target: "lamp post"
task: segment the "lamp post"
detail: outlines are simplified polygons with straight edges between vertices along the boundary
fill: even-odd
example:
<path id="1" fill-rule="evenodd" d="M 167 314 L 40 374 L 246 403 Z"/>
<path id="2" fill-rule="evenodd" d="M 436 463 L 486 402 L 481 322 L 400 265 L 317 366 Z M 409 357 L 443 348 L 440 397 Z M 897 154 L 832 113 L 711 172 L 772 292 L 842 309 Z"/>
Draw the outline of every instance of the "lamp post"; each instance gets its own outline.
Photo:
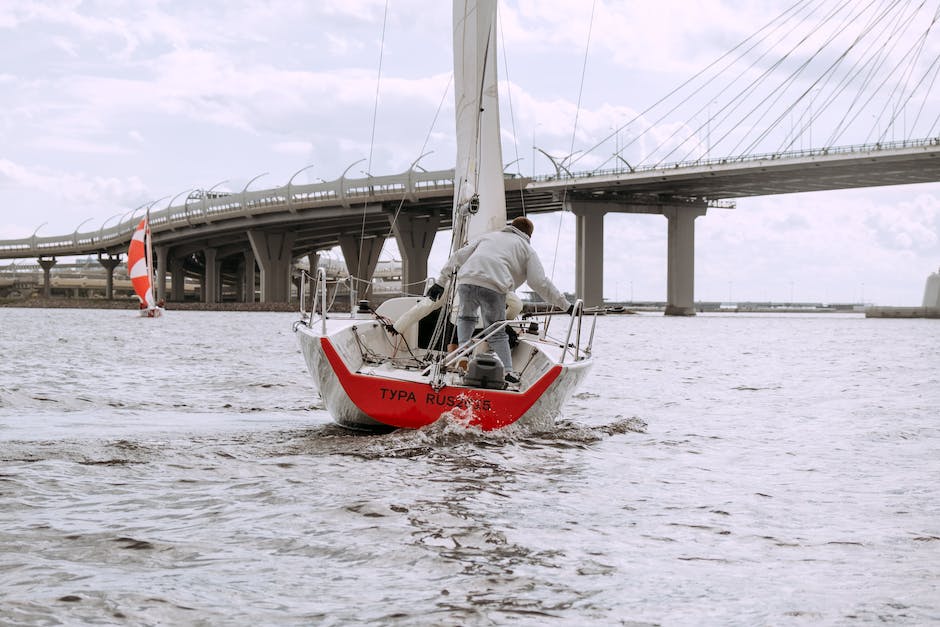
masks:
<path id="1" fill-rule="evenodd" d="M 78 232 L 83 225 L 91 220 L 93 218 L 88 218 L 78 225 L 75 230 L 73 234 L 73 245 L 77 246 L 77 236 Z"/>
<path id="2" fill-rule="evenodd" d="M 260 178 L 269 174 L 268 172 L 264 172 L 254 177 L 247 182 L 244 187 L 241 193 L 242 199 L 242 207 L 244 210 L 246 203 L 246 194 L 247 190 L 251 183 Z"/>
<path id="3" fill-rule="evenodd" d="M 584 151 L 576 150 L 562 159 L 561 163 L 566 172 L 569 176 L 574 177 L 572 173 L 568 168 L 563 165 L 568 162 L 576 155 Z"/>
<path id="4" fill-rule="evenodd" d="M 340 186 L 339 191 L 340 201 L 343 206 L 347 206 L 345 200 L 345 178 L 350 169 L 359 163 L 367 160 L 364 158 L 356 161 L 349 165 L 343 172 L 339 178 Z"/>
<path id="5" fill-rule="evenodd" d="M 212 191 L 216 188 L 221 185 L 230 182 L 226 179 L 217 183 L 213 185 L 202 193 L 202 209 L 204 216 L 208 216 L 208 199 Z"/>
<path id="6" fill-rule="evenodd" d="M 536 150 L 538 150 L 536 146 L 536 130 L 542 123 L 537 123 L 533 126 L 532 135 L 532 154 L 533 158 L 532 169 L 532 178 L 535 179 L 535 164 Z"/>
<path id="7" fill-rule="evenodd" d="M 31 237 L 32 243 L 32 245 L 35 249 L 36 245 L 36 235 L 41 228 L 47 224 L 47 222 L 44 222 L 37 227 Z"/>
<path id="8" fill-rule="evenodd" d="M 415 168 L 419 167 L 422 171 L 427 172 L 425 168 L 417 165 L 420 160 L 434 151 L 430 151 L 420 155 L 409 165 L 408 172 L 408 188 L 407 192 L 410 198 L 417 200 L 415 196 L 415 183 L 414 179 L 415 173 Z"/>
<path id="9" fill-rule="evenodd" d="M 193 191 L 193 188 L 190 188 L 173 196 L 167 205 L 166 210 L 168 213 L 177 198 L 184 193 L 188 195 Z M 184 203 L 184 218 L 189 223 L 186 206 L 186 203 Z"/>
<path id="10" fill-rule="evenodd" d="M 505 172 L 511 166 L 525 159 L 524 158 L 523 156 L 512 161 L 505 165 L 504 164 L 503 171 Z"/>
<path id="11" fill-rule="evenodd" d="M 118 224 L 118 226 L 124 223 L 126 217 L 129 215 L 131 217 L 129 219 L 132 221 L 135 214 L 148 203 L 144 203 L 129 212 L 125 213 L 121 218 Z M 133 229 L 133 224 L 131 224 L 131 225 Z"/>
<path id="12" fill-rule="evenodd" d="M 156 203 L 171 197 L 168 195 L 165 196 L 160 198 L 153 201 L 149 203 L 147 208 L 148 212 Z"/>
<path id="13" fill-rule="evenodd" d="M 99 230 L 98 237 L 98 241 L 101 241 L 103 238 L 103 232 L 104 228 L 109 221 L 118 216 L 122 214 L 121 213 L 117 213 L 105 220 L 100 229 Z"/>
<path id="14" fill-rule="evenodd" d="M 556 171 L 556 178 L 561 179 L 561 171 L 563 170 L 570 176 L 572 176 L 570 171 L 564 166 L 564 162 L 576 153 L 569 155 L 563 159 L 559 160 L 536 146 L 534 148 L 540 152 L 550 160 Z"/>
<path id="15" fill-rule="evenodd" d="M 293 179 L 299 174 L 304 171 L 314 167 L 313 163 L 302 168 L 293 174 L 290 178 L 287 185 L 287 203 L 289 207 L 293 201 L 291 191 L 291 187 Z"/>

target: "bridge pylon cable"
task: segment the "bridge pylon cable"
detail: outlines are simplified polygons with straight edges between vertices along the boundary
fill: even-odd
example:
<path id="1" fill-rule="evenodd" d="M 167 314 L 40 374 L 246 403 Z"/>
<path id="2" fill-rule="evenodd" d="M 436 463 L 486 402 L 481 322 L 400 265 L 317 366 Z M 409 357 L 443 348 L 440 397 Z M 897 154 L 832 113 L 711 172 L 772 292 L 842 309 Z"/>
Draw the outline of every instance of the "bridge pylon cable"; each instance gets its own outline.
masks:
<path id="1" fill-rule="evenodd" d="M 867 93 L 867 97 L 863 99 L 855 98 L 830 136 L 827 145 L 833 145 L 859 117 L 866 109 L 867 105 L 876 97 L 887 79 L 883 80 L 879 86 L 873 87 L 876 78 L 883 69 L 903 32 L 902 25 L 908 26 L 917 15 L 913 13 L 907 21 L 901 21 L 899 12 L 898 24 L 894 25 L 887 39 L 881 42 L 879 49 L 872 53 L 866 64 L 870 63 L 868 70 L 862 81 L 858 93 Z M 865 143 L 869 142 L 873 135 L 877 135 L 877 120 L 866 134 Z M 895 45 L 887 46 L 889 41 L 894 41 Z M 884 33 L 886 29 L 879 32 L 879 36 Z"/>
<path id="2" fill-rule="evenodd" d="M 910 56 L 907 66 L 901 74 L 904 78 L 897 82 L 889 97 L 885 101 L 878 115 L 882 116 L 890 105 L 894 105 L 888 122 L 878 141 L 882 142 L 886 140 L 888 129 L 895 129 L 900 111 L 904 111 L 916 92 L 917 87 L 921 85 L 933 66 L 937 64 L 940 57 L 935 57 L 930 67 L 915 81 L 915 88 L 909 89 L 917 64 L 923 53 L 930 34 L 937 22 L 937 13 L 918 39 L 911 47 L 905 56 Z M 904 130 L 905 140 L 907 128 L 905 124 Z"/>
<path id="3" fill-rule="evenodd" d="M 703 68 L 625 123 L 593 145 L 584 151 L 583 155 L 573 162 L 572 165 L 585 156 L 592 153 L 607 142 L 621 131 L 642 119 L 671 98 L 692 85 L 721 63 L 727 61 L 727 63 L 719 73 L 730 67 L 758 45 L 769 35 L 760 35 L 769 29 L 771 34 L 781 26 L 778 22 L 786 23 L 786 16 L 808 6 L 812 7 L 811 0 L 798 0 L 779 15 L 774 17 L 756 32 L 739 43 Z M 623 150 L 635 144 L 643 134 L 638 134 L 617 152 L 622 155 Z M 597 172 L 615 158 L 611 156 L 597 166 L 592 172 Z M 681 103 L 663 115 L 659 120 L 660 122 L 677 109 Z M 742 51 L 740 49 L 750 43 L 751 45 Z M 708 79 L 706 84 L 712 80 Z"/>
<path id="4" fill-rule="evenodd" d="M 916 127 L 928 99 L 929 94 L 932 93 L 933 87 L 936 81 L 940 67 L 939 59 L 940 61 L 940 55 L 933 60 L 932 67 L 935 68 L 928 87 L 924 92 L 924 96 L 919 107 L 913 123 L 911 127 Z M 940 8 L 938 8 L 934 16 L 934 21 L 935 23 L 940 16 Z M 932 135 L 932 130 L 936 124 L 936 120 L 931 127 L 931 131 L 928 136 Z"/>
<path id="5" fill-rule="evenodd" d="M 838 39 L 844 27 L 854 22 L 875 3 L 874 0 L 854 14 L 849 13 L 845 16 L 842 23 L 837 26 L 821 46 L 789 76 L 783 84 L 788 85 L 794 83 L 799 75 L 808 68 L 811 62 L 822 55 L 828 46 Z M 805 89 L 796 102 L 800 102 L 809 94 L 826 82 L 827 77 L 832 76 L 847 58 L 849 54 L 863 39 L 877 19 L 873 19 L 863 30 L 861 34 L 856 36 L 849 46 L 838 54 L 833 62 Z M 780 114 L 767 126 L 742 150 L 740 148 L 745 138 L 744 137 L 731 149 L 731 153 L 749 154 L 756 150 L 757 146 L 784 120 L 795 104 L 794 102 Z M 814 114 L 811 112 L 808 124 L 811 128 Z M 781 98 L 784 91 L 779 91 L 777 101 Z M 850 3 L 844 3 L 840 8 L 847 7 Z M 815 115 L 820 115 L 819 108 Z"/>

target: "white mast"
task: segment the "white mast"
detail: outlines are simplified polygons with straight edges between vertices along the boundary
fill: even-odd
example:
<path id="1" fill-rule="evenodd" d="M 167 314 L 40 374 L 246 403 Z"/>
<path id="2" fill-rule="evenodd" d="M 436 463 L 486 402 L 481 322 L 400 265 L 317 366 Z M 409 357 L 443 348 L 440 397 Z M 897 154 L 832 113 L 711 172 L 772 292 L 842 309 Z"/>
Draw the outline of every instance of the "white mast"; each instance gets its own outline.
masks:
<path id="1" fill-rule="evenodd" d="M 496 24 L 497 0 L 454 0 L 454 74 L 457 148 L 454 207 L 454 233 L 452 251 L 480 234 L 502 228 L 506 222 L 505 192 L 500 137 L 496 49 Z M 475 195 L 479 197 L 479 213 L 469 216 L 470 203 Z"/>

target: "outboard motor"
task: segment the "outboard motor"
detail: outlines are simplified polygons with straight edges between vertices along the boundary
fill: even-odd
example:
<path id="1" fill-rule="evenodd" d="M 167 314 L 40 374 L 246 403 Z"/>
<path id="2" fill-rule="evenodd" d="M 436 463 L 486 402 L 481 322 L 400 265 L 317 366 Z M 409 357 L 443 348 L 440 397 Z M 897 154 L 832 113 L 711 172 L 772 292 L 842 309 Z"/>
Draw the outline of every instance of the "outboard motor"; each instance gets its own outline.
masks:
<path id="1" fill-rule="evenodd" d="M 504 366 L 496 354 L 492 352 L 488 352 L 475 356 L 468 364 L 467 371 L 463 378 L 464 385 L 488 389 L 506 389 L 506 384 L 504 377 Z"/>

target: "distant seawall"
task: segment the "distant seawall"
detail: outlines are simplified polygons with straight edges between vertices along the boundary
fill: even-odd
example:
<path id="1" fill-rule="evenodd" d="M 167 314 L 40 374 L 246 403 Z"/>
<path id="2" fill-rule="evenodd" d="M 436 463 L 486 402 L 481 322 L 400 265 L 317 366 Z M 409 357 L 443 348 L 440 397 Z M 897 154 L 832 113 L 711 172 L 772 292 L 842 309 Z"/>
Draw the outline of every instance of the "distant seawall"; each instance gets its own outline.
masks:
<path id="1" fill-rule="evenodd" d="M 936 307 L 868 307 L 865 311 L 866 318 L 940 318 L 940 308 Z"/>
<path id="2" fill-rule="evenodd" d="M 0 307 L 37 308 L 76 308 L 138 310 L 137 299 L 120 300 L 69 298 L 30 298 L 28 299 L 0 299 Z M 253 303 L 235 302 L 212 303 L 188 302 L 172 302 L 167 304 L 167 311 L 183 310 L 192 311 L 258 311 L 299 312 L 299 303 L 265 303 L 257 302 Z"/>

